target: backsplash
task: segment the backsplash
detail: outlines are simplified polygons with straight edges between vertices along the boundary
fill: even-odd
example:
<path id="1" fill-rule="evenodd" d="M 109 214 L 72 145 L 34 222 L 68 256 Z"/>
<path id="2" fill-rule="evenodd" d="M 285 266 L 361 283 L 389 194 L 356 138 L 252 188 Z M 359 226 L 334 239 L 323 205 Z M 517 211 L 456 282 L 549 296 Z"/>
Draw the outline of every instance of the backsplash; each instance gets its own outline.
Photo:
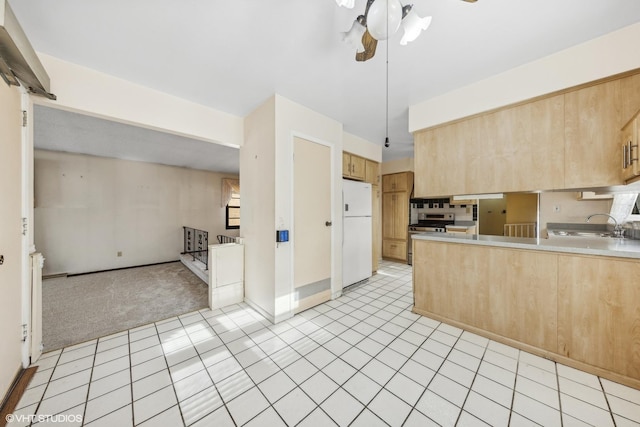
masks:
<path id="1" fill-rule="evenodd" d="M 450 205 L 448 197 L 445 199 L 424 199 L 420 202 L 413 201 L 410 205 L 410 223 L 414 224 L 418 222 L 418 214 L 421 213 L 435 214 L 446 213 L 454 213 L 456 223 L 462 222 L 477 221 L 477 205 Z"/>

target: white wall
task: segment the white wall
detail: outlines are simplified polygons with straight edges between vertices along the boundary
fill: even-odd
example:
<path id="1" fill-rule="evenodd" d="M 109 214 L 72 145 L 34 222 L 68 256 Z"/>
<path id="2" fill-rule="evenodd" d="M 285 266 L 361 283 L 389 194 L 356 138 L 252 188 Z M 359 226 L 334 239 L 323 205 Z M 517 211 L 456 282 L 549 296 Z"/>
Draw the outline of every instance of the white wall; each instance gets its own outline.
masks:
<path id="1" fill-rule="evenodd" d="M 638 49 L 638 40 L 640 40 L 640 22 L 619 30 L 505 72 L 409 107 L 409 131 L 413 132 L 422 129 L 535 97 L 634 69 L 640 68 L 640 57 Z"/>
<path id="2" fill-rule="evenodd" d="M 0 80 L 0 184 L 0 252 L 4 257 L 4 262 L 0 268 L 0 402 L 8 391 L 15 376 L 21 367 L 21 316 L 22 300 L 21 277 L 22 271 L 21 228 L 21 182 L 22 178 L 21 157 L 21 108 L 20 93 L 17 88 L 8 86 Z"/>
<path id="3" fill-rule="evenodd" d="M 382 162 L 382 147 L 380 144 L 376 144 L 347 132 L 343 132 L 343 150 L 350 153 L 360 156 L 379 163 Z"/>
<path id="4" fill-rule="evenodd" d="M 223 112 L 133 83 L 44 54 L 38 53 L 39 57 L 51 79 L 51 92 L 57 96 L 56 102 L 41 97 L 34 100 L 40 104 L 86 114 L 206 141 L 237 147 L 243 144 L 243 118 Z"/>
<path id="5" fill-rule="evenodd" d="M 183 225 L 209 231 L 210 243 L 214 243 L 217 234 L 238 235 L 238 230 L 225 230 L 225 208 L 221 206 L 221 178 L 237 176 L 156 164 L 50 151 L 35 150 L 35 245 L 46 259 L 44 274 L 79 273 L 177 260 L 183 248 Z M 119 258 L 116 252 L 123 252 Z"/>
<path id="6" fill-rule="evenodd" d="M 272 320 L 275 312 L 275 225 L 275 150 L 275 97 L 272 97 L 246 117 L 244 130 L 245 140 L 240 150 L 241 202 L 241 234 L 244 239 L 245 249 L 245 301 Z"/>
<path id="7" fill-rule="evenodd" d="M 541 236 L 546 238 L 547 223 L 585 223 L 587 216 L 594 213 L 609 213 L 611 208 L 612 200 L 577 200 L 577 192 L 545 192 L 540 194 L 540 213 L 539 211 Z M 607 223 L 607 217 L 596 217 L 591 221 L 594 223 Z M 560 212 L 553 211 L 555 206 L 559 206 Z"/>

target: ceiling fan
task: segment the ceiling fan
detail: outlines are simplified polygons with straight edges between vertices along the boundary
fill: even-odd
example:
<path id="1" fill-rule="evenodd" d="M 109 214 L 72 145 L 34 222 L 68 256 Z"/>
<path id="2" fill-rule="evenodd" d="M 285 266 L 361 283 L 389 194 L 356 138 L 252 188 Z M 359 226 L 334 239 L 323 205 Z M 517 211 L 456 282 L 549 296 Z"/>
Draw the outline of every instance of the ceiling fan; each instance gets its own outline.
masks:
<path id="1" fill-rule="evenodd" d="M 431 17 L 420 18 L 413 9 L 413 5 L 402 5 L 399 0 L 367 0 L 364 14 L 357 17 L 349 31 L 343 33 L 343 41 L 356 47 L 356 61 L 366 61 L 372 58 L 375 54 L 378 41 L 387 39 L 399 29 L 401 24 L 404 29 L 404 34 L 399 44 L 404 45 L 416 39 L 422 31 L 427 29 L 431 22 Z M 337 5 L 353 9 L 355 0 L 336 0 Z M 474 3 L 478 0 L 461 0 L 470 3 Z"/>

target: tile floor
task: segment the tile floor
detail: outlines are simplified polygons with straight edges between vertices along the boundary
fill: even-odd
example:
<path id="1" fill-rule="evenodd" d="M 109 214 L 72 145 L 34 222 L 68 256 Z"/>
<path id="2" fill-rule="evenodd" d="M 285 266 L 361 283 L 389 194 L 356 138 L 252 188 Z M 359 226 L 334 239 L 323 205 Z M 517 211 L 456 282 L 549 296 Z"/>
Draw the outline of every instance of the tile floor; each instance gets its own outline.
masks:
<path id="1" fill-rule="evenodd" d="M 16 420 L 8 425 L 48 424 L 40 416 L 59 414 L 48 421 L 56 425 L 119 426 L 294 426 L 432 426 L 508 426 L 536 425 L 551 426 L 640 426 L 640 391 L 605 380 L 412 313 L 411 266 L 383 262 L 377 275 L 364 284 L 347 289 L 342 297 L 304 312 L 287 321 L 272 325 L 244 303 L 215 311 L 203 310 L 45 354 L 38 363 L 39 369 L 15 412 Z"/>

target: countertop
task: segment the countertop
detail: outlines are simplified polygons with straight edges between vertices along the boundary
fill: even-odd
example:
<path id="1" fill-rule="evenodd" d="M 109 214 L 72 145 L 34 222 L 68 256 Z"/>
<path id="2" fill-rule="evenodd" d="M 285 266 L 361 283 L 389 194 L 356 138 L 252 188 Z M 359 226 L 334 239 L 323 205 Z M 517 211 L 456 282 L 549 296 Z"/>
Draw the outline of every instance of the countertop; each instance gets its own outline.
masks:
<path id="1" fill-rule="evenodd" d="M 640 240 L 607 238 L 572 237 L 551 239 L 520 238 L 486 235 L 460 234 L 453 234 L 433 232 L 411 234 L 412 239 L 456 243 L 534 250 L 567 253 L 640 259 Z"/>

